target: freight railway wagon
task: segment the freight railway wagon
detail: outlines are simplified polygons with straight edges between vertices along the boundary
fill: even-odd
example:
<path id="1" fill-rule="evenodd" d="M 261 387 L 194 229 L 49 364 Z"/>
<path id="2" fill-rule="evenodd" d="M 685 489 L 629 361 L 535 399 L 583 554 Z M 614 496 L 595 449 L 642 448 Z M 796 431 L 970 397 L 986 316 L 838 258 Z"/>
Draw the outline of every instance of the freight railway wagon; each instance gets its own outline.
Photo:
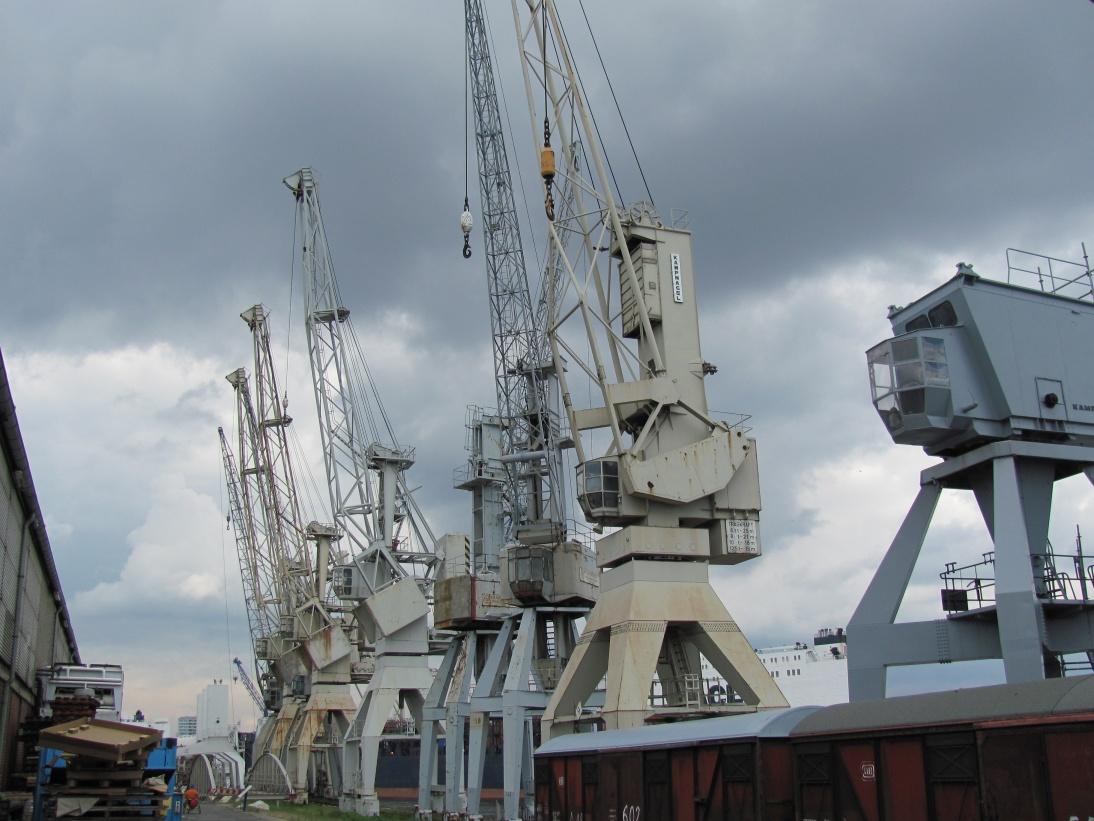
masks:
<path id="1" fill-rule="evenodd" d="M 626 730 L 571 735 L 546 742 L 535 754 L 537 821 L 888 821 L 986 821 L 995 819 L 1085 821 L 1094 817 L 1094 675 L 1018 685 L 1003 685 L 818 708 L 803 707 Z"/>

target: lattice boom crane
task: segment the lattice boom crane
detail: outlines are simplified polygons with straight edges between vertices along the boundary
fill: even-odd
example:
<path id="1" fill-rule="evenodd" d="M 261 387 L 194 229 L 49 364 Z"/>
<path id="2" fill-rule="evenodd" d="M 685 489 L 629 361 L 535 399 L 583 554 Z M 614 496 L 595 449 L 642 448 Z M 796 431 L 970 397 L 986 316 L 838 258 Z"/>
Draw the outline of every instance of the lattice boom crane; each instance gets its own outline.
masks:
<path id="1" fill-rule="evenodd" d="M 568 731 L 593 717 L 584 708 L 594 687 L 606 675 L 604 706 L 597 717 L 607 729 L 642 724 L 654 711 L 650 688 L 659 689 L 656 712 L 685 715 L 786 705 L 786 700 L 709 584 L 709 563 L 732 564 L 758 556 L 759 489 L 756 444 L 743 427 L 714 419 L 709 411 L 704 380 L 718 369 L 702 359 L 690 232 L 665 226 L 650 202 L 624 209 L 616 199 L 615 182 L 581 84 L 568 38 L 553 0 L 514 0 L 513 9 L 531 125 L 543 179 L 548 240 L 555 263 L 546 270 L 564 281 L 546 284 L 550 300 L 547 329 L 578 461 L 576 474 L 578 502 L 589 522 L 619 529 L 597 541 L 597 565 L 612 571 L 601 576 L 601 594 L 546 709 L 542 725 L 546 736 Z M 741 699 L 736 707 L 711 704 L 700 682 L 700 656 L 705 656 Z M 583 407 L 568 383 L 577 374 L 587 378 L 596 399 Z M 573 198 L 558 208 L 554 191 L 568 184 Z"/>
<path id="2" fill-rule="evenodd" d="M 344 740 L 342 809 L 369 815 L 380 813 L 375 783 L 380 736 L 397 705 L 407 704 L 416 720 L 420 720 L 423 695 L 432 678 L 426 659 L 430 653 L 427 594 L 435 568 L 434 537 L 406 484 L 404 473 L 415 462 L 413 449 L 400 447 L 390 424 L 339 291 L 320 209 L 317 184 L 311 169 L 304 168 L 283 180 L 296 199 L 298 224 L 303 237 L 301 248 L 305 301 L 305 325 L 330 501 L 337 527 L 347 536 L 353 560 L 336 568 L 334 583 L 339 595 L 352 602 L 363 645 L 375 651 L 375 670 Z"/>

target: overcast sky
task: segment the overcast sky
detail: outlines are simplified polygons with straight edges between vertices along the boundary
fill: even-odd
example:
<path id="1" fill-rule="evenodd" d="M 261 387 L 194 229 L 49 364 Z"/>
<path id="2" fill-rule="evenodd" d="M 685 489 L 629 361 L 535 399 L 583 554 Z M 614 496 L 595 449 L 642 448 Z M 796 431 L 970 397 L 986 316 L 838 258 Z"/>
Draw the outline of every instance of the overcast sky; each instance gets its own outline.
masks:
<path id="1" fill-rule="evenodd" d="M 127 709 L 165 717 L 191 712 L 200 687 L 249 650 L 231 532 L 227 532 L 216 427 L 232 424 L 233 396 L 222 376 L 249 360 L 249 336 L 238 312 L 259 301 L 268 306 L 300 441 L 314 455 L 317 442 L 298 292 L 290 309 L 294 204 L 280 179 L 305 164 L 317 169 L 328 234 L 341 284 L 401 440 L 418 448 L 413 477 L 437 533 L 469 529 L 469 501 L 449 480 L 463 453 L 464 406 L 494 402 L 480 233 L 471 262 L 462 260 L 457 222 L 464 190 L 462 3 L 259 2 L 119 3 L 101 1 L 42 10 L 33 4 L 0 4 L 0 240 L 0 338 L 35 479 L 84 660 L 125 664 Z M 889 335 L 886 306 L 905 303 L 951 276 L 958 260 L 1004 278 L 1007 245 L 1076 259 L 1093 226 L 1094 5 L 1087 0 L 878 3 L 865 0 L 734 0 L 668 3 L 599 1 L 585 5 L 659 209 L 688 209 L 694 238 L 705 356 L 721 368 L 707 383 L 715 409 L 751 413 L 760 445 L 765 557 L 716 574 L 718 590 L 755 645 L 807 639 L 817 627 L 844 625 L 915 493 L 923 453 L 893 445 L 870 405 L 863 350 Z M 903 612 L 906 617 L 937 617 L 937 574 L 946 560 L 974 561 L 989 543 L 970 498 L 945 499 Z M 511 160 L 529 187 L 536 175 L 508 3 L 486 2 L 517 146 Z M 626 169 L 626 151 L 576 3 L 558 0 L 611 154 Z M 1060 490 L 1051 533 L 1066 548 L 1075 525 L 1092 525 L 1088 487 L 1072 481 Z M 528 188 L 538 229 L 538 194 Z M 237 690 L 237 716 L 250 718 Z"/>

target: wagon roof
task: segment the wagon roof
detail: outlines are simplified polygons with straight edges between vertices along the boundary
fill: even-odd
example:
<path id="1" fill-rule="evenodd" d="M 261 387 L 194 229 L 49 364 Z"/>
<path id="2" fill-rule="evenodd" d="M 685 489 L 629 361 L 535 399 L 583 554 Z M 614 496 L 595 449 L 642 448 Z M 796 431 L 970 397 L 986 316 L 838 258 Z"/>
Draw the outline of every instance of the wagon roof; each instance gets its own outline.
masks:
<path id="1" fill-rule="evenodd" d="M 536 755 L 559 755 L 573 753 L 589 753 L 651 747 L 662 748 L 680 746 L 690 746 L 704 742 L 760 737 L 786 737 L 791 729 L 804 717 L 821 708 L 813 706 L 770 709 L 752 713 L 655 725 L 631 729 L 572 734 L 550 740 L 538 748 Z"/>
<path id="2" fill-rule="evenodd" d="M 966 724 L 1036 715 L 1047 717 L 1094 711 L 1094 674 L 1019 684 L 1005 684 L 835 705 L 805 716 L 790 733 L 793 737 L 875 729 L 935 725 Z"/>

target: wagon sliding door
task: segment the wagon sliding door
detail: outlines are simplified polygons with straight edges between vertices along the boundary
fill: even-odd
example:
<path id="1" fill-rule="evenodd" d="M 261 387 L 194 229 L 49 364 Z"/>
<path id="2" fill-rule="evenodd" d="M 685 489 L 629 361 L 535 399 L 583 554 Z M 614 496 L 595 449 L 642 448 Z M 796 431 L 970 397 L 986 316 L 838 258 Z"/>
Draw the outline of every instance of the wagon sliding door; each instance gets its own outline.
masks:
<path id="1" fill-rule="evenodd" d="M 831 819 L 838 818 L 842 821 L 880 821 L 875 744 L 872 740 L 803 744 L 797 748 L 795 768 L 799 791 L 800 817 L 804 819 Z"/>
<path id="2" fill-rule="evenodd" d="M 595 816 L 585 815 L 586 819 L 593 818 L 608 821 L 645 821 L 651 817 L 643 808 L 643 758 L 640 752 L 615 754 L 604 754 L 600 760 L 599 780 L 596 798 Z"/>
<path id="3" fill-rule="evenodd" d="M 669 754 L 672 788 L 672 814 L 657 816 L 675 821 L 712 821 L 738 817 L 725 814 L 725 787 L 722 748 L 715 746 L 702 746 L 693 748 L 673 749 Z"/>
<path id="4" fill-rule="evenodd" d="M 977 755 L 974 735 L 969 734 L 929 736 L 925 739 L 925 757 L 930 818 L 934 821 L 980 821 Z M 1003 817 L 1019 818 L 1027 816 L 1017 814 Z"/>
<path id="5" fill-rule="evenodd" d="M 796 748 L 795 769 L 798 792 L 799 817 L 805 819 L 831 819 L 835 817 L 835 801 L 833 785 L 831 753 L 828 743 L 818 743 L 816 744 L 801 744 Z"/>
<path id="6" fill-rule="evenodd" d="M 645 752 L 644 758 L 644 803 L 640 806 L 640 818 L 633 817 L 625 821 L 756 821 L 755 750 L 753 744 L 721 745 Z"/>
<path id="7" fill-rule="evenodd" d="M 1044 739 L 1047 775 L 1049 783 L 1054 818 L 1089 817 L 1094 806 L 1094 779 L 1090 778 L 1094 770 L 1094 734 L 1087 724 L 1085 727 L 1073 726 L 1057 727 L 1045 734 Z"/>

